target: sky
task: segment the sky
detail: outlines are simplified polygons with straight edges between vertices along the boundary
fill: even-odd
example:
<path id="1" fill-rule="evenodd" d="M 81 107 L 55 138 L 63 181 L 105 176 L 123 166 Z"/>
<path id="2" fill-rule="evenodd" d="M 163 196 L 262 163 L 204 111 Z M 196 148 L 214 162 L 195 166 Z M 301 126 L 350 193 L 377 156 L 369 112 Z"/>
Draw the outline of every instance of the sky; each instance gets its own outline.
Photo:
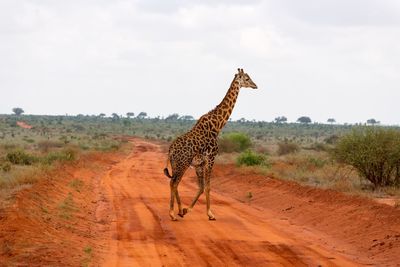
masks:
<path id="1" fill-rule="evenodd" d="M 222 99 L 239 67 L 244 69 L 258 86 L 257 90 L 242 88 L 232 116 L 234 120 L 241 118 L 270 121 L 279 116 L 286 116 L 290 122 L 301 116 L 309 116 L 313 121 L 326 122 L 328 118 L 334 118 L 339 123 L 355 123 L 374 118 L 384 124 L 400 124 L 400 0 L 224 0 L 220 1 L 138 0 L 76 0 L 64 1 L 42 0 L 0 0 L 0 114 L 10 114 L 13 107 L 22 107 L 26 114 L 120 114 L 145 112 L 152 117 L 172 114 L 191 115 L 197 118 L 215 107 Z"/>

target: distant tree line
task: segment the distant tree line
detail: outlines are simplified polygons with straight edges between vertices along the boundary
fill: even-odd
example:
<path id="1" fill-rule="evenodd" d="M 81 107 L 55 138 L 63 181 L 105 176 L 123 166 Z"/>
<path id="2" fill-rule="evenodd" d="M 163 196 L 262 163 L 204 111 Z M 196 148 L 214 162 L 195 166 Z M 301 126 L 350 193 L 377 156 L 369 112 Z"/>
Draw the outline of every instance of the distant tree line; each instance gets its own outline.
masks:
<path id="1" fill-rule="evenodd" d="M 177 113 L 173 113 L 164 118 L 167 121 L 179 121 L 177 120 L 186 121 L 191 121 L 196 119 L 193 116 L 189 115 L 183 115 L 181 116 Z M 137 114 L 136 118 L 134 112 L 128 112 L 125 114 L 127 119 L 141 119 L 141 120 L 149 118 L 147 112 L 142 111 Z M 312 121 L 310 117 L 306 116 L 301 116 L 295 121 L 302 124 L 310 124 Z M 279 116 L 274 118 L 274 123 L 287 123 L 288 121 L 287 116 Z M 21 107 L 16 107 L 11 110 L 16 116 L 20 116 L 25 112 Z M 114 121 L 120 120 L 123 116 L 116 113 L 111 113 L 110 118 Z M 373 118 L 366 120 L 366 125 L 376 125 L 381 123 Z M 235 121 L 239 123 L 252 122 L 257 122 L 254 120 L 250 121 L 244 118 L 241 118 Z M 333 124 L 337 121 L 333 118 L 328 118 L 326 123 Z M 104 113 L 101 113 L 96 117 L 101 118 L 105 118 L 108 116 Z M 84 117 L 89 115 L 78 114 L 77 117 Z M 160 119 L 160 116 L 158 116 L 157 119 Z"/>

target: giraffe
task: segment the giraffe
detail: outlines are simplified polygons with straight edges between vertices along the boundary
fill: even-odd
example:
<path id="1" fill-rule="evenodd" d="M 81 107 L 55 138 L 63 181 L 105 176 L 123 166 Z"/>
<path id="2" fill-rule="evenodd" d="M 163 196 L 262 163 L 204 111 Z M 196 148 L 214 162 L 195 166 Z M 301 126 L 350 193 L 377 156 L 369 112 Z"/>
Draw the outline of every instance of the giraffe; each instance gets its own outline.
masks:
<path id="1" fill-rule="evenodd" d="M 210 220 L 215 220 L 215 217 L 211 211 L 210 206 L 210 183 L 211 173 L 218 150 L 217 138 L 219 133 L 227 122 L 231 114 L 237 99 L 241 87 L 257 89 L 257 85 L 252 81 L 248 74 L 243 71 L 243 69 L 238 69 L 238 72 L 235 76 L 225 96 L 219 105 L 212 110 L 201 117 L 196 123 L 191 130 L 175 139 L 169 148 L 168 156 L 166 166 L 163 173 L 170 178 L 170 208 L 169 213 L 171 220 L 176 221 L 174 210 L 174 206 L 175 198 L 178 205 L 178 215 L 182 217 L 192 210 L 200 195 L 205 191 L 206 199 L 207 214 Z M 196 172 L 199 189 L 192 202 L 188 208 L 182 208 L 182 206 L 178 191 L 178 186 L 185 172 L 190 165 L 194 167 Z M 172 174 L 168 172 L 168 162 L 171 166 Z"/>

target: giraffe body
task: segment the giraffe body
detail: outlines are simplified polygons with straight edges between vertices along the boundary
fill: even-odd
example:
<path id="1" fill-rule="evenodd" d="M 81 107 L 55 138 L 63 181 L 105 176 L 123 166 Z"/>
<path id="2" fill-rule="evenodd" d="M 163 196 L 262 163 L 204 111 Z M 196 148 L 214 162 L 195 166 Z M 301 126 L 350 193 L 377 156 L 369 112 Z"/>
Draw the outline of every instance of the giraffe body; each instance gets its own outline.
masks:
<path id="1" fill-rule="evenodd" d="M 171 145 L 168 153 L 167 166 L 169 162 L 172 170 L 172 174 L 170 174 L 167 167 L 164 170 L 165 175 L 171 179 L 170 184 L 171 193 L 170 200 L 170 216 L 172 220 L 176 220 L 174 212 L 174 203 L 176 198 L 179 211 L 178 215 L 182 217 L 193 208 L 201 194 L 205 191 L 206 195 L 207 210 L 207 214 L 210 220 L 216 220 L 210 209 L 210 179 L 211 173 L 218 150 L 217 138 L 219 133 L 230 117 L 241 87 L 249 87 L 255 89 L 257 88 L 256 84 L 251 80 L 248 74 L 239 69 L 239 73 L 236 74 L 226 95 L 220 104 L 215 108 L 200 118 L 190 131 L 177 138 Z M 183 209 L 181 203 L 178 191 L 178 186 L 185 172 L 190 165 L 195 167 L 198 180 L 199 189 L 191 204 L 188 208 Z"/>

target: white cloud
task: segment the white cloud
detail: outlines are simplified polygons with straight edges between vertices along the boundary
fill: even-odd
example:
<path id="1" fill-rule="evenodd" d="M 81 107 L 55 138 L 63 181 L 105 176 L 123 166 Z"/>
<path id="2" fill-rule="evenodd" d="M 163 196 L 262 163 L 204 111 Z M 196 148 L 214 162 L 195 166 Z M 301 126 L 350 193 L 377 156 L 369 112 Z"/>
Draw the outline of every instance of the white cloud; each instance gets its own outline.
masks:
<path id="1" fill-rule="evenodd" d="M 233 116 L 270 120 L 279 115 L 286 115 L 291 121 L 302 115 L 310 115 L 314 120 L 325 121 L 327 117 L 334 117 L 339 121 L 364 121 L 372 116 L 383 122 L 398 123 L 399 107 L 392 101 L 400 97 L 399 85 L 400 55 L 398 47 L 400 40 L 399 4 L 395 1 L 354 0 L 350 1 L 289 1 L 217 1 L 149 1 L 22 1 L 2 0 L 0 4 L 0 60 L 0 112 L 9 114 L 14 106 L 21 106 L 29 113 L 120 113 L 146 111 L 152 115 L 165 115 L 176 112 L 198 116 L 214 107 L 224 95 L 237 67 L 245 67 L 261 89 L 254 91 L 246 91 L 241 94 Z"/>

